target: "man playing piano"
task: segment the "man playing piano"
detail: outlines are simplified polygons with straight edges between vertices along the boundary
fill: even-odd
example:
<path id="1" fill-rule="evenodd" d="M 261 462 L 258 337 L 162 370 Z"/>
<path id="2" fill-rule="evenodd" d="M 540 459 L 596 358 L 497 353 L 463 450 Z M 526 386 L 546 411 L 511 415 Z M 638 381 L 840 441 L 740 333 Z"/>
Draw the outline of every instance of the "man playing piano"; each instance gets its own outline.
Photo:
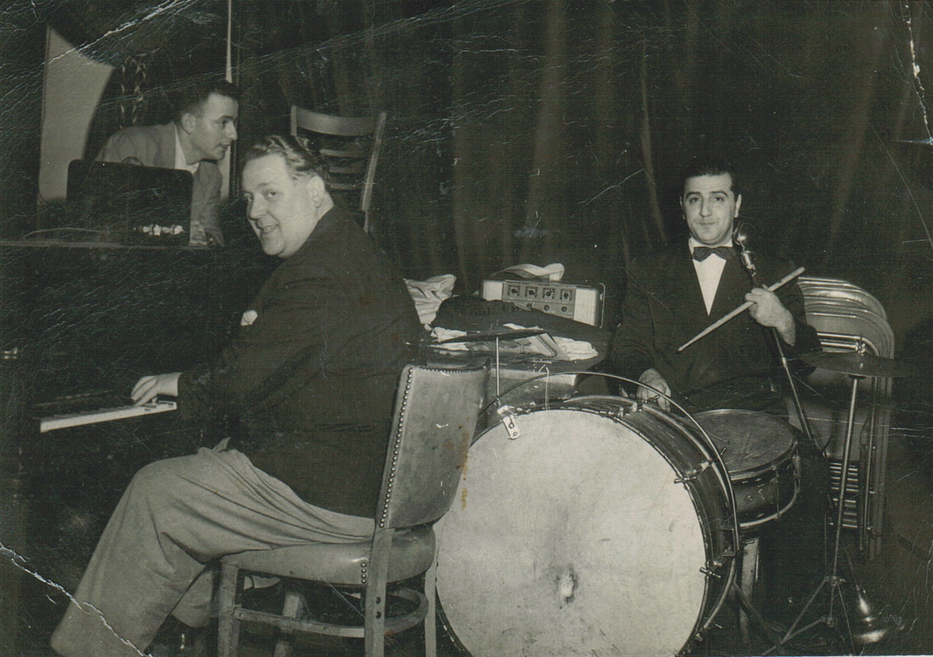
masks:
<path id="1" fill-rule="evenodd" d="M 166 125 L 135 126 L 119 130 L 108 139 L 97 158 L 102 161 L 127 163 L 144 166 L 188 170 L 193 176 L 190 237 L 189 243 L 193 245 L 224 244 L 219 221 L 219 205 L 222 177 L 217 162 L 223 159 L 233 141 L 237 139 L 236 122 L 238 114 L 238 89 L 232 84 L 222 79 L 185 84 L 175 96 L 175 119 Z"/>
<path id="2" fill-rule="evenodd" d="M 225 554 L 313 541 L 352 542 L 371 535 L 398 376 L 404 364 L 413 358 L 422 329 L 403 281 L 350 217 L 332 203 L 317 158 L 300 139 L 272 135 L 253 147 L 245 156 L 242 183 L 250 223 L 266 254 L 284 259 L 243 316 L 240 332 L 213 363 L 184 372 L 141 377 L 131 395 L 139 405 L 161 395 L 177 397 L 179 410 L 194 418 L 216 413 L 236 414 L 245 433 L 189 456 L 150 463 L 135 475 L 110 519 L 66 614 L 51 639 L 54 650 L 68 657 L 134 656 L 147 648 L 170 613 L 189 627 L 207 624 L 211 589 L 206 563 Z"/>

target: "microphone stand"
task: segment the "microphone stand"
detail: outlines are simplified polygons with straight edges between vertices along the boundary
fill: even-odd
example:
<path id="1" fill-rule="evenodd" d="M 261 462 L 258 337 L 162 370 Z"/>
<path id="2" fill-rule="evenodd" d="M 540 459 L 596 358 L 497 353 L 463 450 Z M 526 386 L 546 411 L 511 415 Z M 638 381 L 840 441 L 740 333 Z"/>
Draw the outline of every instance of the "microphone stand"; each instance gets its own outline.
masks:
<path id="1" fill-rule="evenodd" d="M 851 374 L 852 386 L 846 430 L 839 499 L 837 511 L 831 571 L 810 594 L 792 625 L 787 630 L 783 638 L 764 654 L 780 648 L 793 638 L 820 624 L 824 624 L 829 628 L 839 630 L 835 608 L 835 603 L 837 595 L 842 607 L 842 586 L 845 581 L 839 574 L 839 557 L 841 546 L 841 536 L 844 517 L 846 482 L 851 448 L 858 380 L 864 377 Z M 825 458 L 825 453 L 816 442 L 810 430 L 808 421 L 802 407 L 786 355 L 781 344 L 781 337 L 773 326 L 771 331 L 782 364 L 790 384 L 796 409 L 806 436 Z M 799 629 L 798 626 L 821 591 L 828 586 L 829 590 L 829 609 L 828 614 Z M 762 287 L 758 279 L 758 273 L 746 244 L 747 236 L 740 230 L 736 230 L 734 241 L 739 245 L 742 263 L 755 287 Z M 846 627 L 848 631 L 850 643 L 854 644 L 852 629 L 847 615 L 845 615 Z M 850 574 L 854 577 L 851 562 L 849 562 Z M 861 589 L 856 584 L 856 589 L 861 595 Z M 829 506 L 832 512 L 832 505 L 830 501 Z M 864 343 L 861 349 L 864 353 Z"/>
<path id="2" fill-rule="evenodd" d="M 814 445 L 818 451 L 823 452 L 811 430 L 808 419 L 802 406 L 795 381 L 785 352 L 781 343 L 781 338 L 774 326 L 769 328 L 783 369 L 786 375 L 795 409 L 800 420 L 801 427 L 808 441 Z M 768 289 L 760 282 L 757 269 L 752 259 L 752 253 L 746 246 L 747 237 L 741 230 L 737 230 L 734 237 L 734 242 L 739 246 L 740 256 L 743 267 L 748 274 L 754 287 Z"/>

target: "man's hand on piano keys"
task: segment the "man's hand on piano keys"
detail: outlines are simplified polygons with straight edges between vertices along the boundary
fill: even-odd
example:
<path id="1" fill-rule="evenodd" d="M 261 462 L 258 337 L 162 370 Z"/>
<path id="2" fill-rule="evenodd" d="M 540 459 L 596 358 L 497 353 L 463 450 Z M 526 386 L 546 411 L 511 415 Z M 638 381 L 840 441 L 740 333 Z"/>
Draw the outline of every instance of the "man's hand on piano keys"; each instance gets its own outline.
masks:
<path id="1" fill-rule="evenodd" d="M 131 396 L 136 406 L 140 406 L 152 400 L 159 395 L 178 397 L 178 382 L 181 372 L 173 372 L 164 374 L 144 376 L 137 381 L 132 390 Z"/>

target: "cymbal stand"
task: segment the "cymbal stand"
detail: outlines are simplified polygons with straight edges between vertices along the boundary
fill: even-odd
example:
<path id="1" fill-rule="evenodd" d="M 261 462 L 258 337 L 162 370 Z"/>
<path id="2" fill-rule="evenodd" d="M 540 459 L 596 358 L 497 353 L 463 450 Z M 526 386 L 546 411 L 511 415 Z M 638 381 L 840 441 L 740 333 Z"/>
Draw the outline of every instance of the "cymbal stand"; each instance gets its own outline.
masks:
<path id="1" fill-rule="evenodd" d="M 774 648 L 781 646 L 802 633 L 821 623 L 830 628 L 837 629 L 837 619 L 835 613 L 835 603 L 837 595 L 842 604 L 841 586 L 845 581 L 838 574 L 842 530 L 844 515 L 848 468 L 850 462 L 858 386 L 859 382 L 865 376 L 849 374 L 852 383 L 843 451 L 842 473 L 840 479 L 839 501 L 837 511 L 831 572 L 820 583 L 807 599 L 799 614 L 782 639 Z M 830 598 L 828 614 L 799 629 L 797 627 L 824 586 L 828 586 Z M 861 349 L 865 348 L 863 343 Z"/>

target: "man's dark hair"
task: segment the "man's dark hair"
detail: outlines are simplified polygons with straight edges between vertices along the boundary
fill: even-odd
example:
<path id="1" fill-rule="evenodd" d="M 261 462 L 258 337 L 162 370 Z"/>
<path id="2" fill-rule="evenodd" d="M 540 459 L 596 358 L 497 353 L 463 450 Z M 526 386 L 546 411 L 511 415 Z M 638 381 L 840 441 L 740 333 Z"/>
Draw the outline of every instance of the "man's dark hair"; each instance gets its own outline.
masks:
<path id="1" fill-rule="evenodd" d="M 223 78 L 213 78 L 209 79 L 183 83 L 173 95 L 174 120 L 180 123 L 182 115 L 186 113 L 198 114 L 212 93 L 227 97 L 239 102 L 239 91 L 237 87 Z"/>
<path id="2" fill-rule="evenodd" d="M 736 197 L 739 193 L 739 185 L 737 172 L 733 166 L 721 157 L 709 155 L 693 157 L 682 170 L 680 178 L 680 184 L 679 193 L 682 197 L 686 182 L 690 178 L 709 175 L 722 175 L 726 174 L 730 175 L 732 182 L 732 191 Z"/>

